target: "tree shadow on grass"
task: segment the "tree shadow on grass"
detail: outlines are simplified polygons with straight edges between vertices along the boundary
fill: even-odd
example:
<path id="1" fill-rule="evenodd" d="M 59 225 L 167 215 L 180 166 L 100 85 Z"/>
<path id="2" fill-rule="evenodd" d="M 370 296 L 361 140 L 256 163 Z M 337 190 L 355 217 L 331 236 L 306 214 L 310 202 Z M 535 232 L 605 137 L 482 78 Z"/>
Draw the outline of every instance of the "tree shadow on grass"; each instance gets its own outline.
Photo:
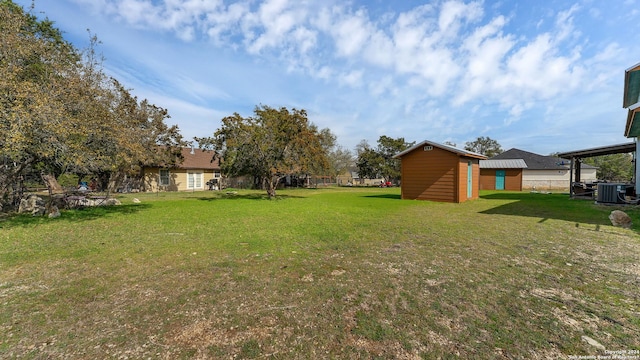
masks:
<path id="1" fill-rule="evenodd" d="M 401 195 L 399 194 L 378 194 L 374 195 L 365 195 L 362 197 L 369 198 L 373 198 L 388 199 L 392 199 L 401 200 Z"/>
<path id="2" fill-rule="evenodd" d="M 601 225 L 612 225 L 609 216 L 612 210 L 621 210 L 627 213 L 632 219 L 634 224 L 640 224 L 640 210 L 634 207 L 616 206 L 597 204 L 593 201 L 580 199 L 571 199 L 568 194 L 524 193 L 500 192 L 481 195 L 480 198 L 490 200 L 508 200 L 510 201 L 480 212 L 484 214 L 493 214 L 521 216 L 540 218 L 539 224 L 551 219 L 573 222 L 577 228 L 582 224 L 593 224 L 598 232 Z M 632 229 L 636 232 L 640 232 L 640 226 L 633 226 Z"/>
<path id="3" fill-rule="evenodd" d="M 288 195 L 278 195 L 277 193 L 275 199 L 270 199 L 266 193 L 252 193 L 244 194 L 224 193 L 214 197 L 199 197 L 196 199 L 203 201 L 213 201 L 233 199 L 238 200 L 262 200 L 275 201 L 293 198 L 305 198 L 302 196 Z"/>
<path id="4" fill-rule="evenodd" d="M 125 205 L 103 206 L 78 208 L 80 209 L 61 210 L 61 216 L 57 218 L 49 218 L 46 216 L 33 216 L 29 214 L 21 214 L 9 215 L 3 219 L 0 219 L 0 229 L 7 229 L 17 227 L 24 227 L 28 228 L 53 222 L 65 222 L 72 223 L 92 220 L 119 215 L 127 215 L 136 213 L 145 210 L 151 206 L 148 204 L 129 204 Z"/>

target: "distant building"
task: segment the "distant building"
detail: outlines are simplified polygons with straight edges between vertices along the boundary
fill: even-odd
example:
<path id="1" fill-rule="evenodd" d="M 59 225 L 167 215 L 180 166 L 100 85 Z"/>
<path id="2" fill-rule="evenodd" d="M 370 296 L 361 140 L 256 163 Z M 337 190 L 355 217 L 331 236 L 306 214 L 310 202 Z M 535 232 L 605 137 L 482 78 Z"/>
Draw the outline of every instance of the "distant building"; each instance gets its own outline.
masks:
<path id="1" fill-rule="evenodd" d="M 522 191 L 523 183 L 523 170 L 528 167 L 523 159 L 489 159 L 487 160 L 480 160 L 480 190 L 497 190 Z"/>
<path id="2" fill-rule="evenodd" d="M 514 148 L 511 149 L 491 158 L 488 162 L 484 162 L 480 164 L 483 189 L 491 189 L 491 183 L 495 184 L 500 182 L 498 179 L 502 174 L 505 178 L 505 190 L 516 190 L 517 186 L 517 179 L 521 177 L 521 186 L 520 190 L 567 190 L 570 186 L 570 161 L 565 159 L 552 156 L 545 156 Z M 585 182 L 591 182 L 597 180 L 596 172 L 597 168 L 593 166 L 585 164 L 581 164 L 581 180 Z M 505 169 L 496 168 L 497 161 L 508 161 L 510 162 L 505 163 Z M 526 166 L 521 168 L 514 164 L 514 160 L 522 160 Z M 507 189 L 506 182 L 509 179 L 509 186 Z"/>

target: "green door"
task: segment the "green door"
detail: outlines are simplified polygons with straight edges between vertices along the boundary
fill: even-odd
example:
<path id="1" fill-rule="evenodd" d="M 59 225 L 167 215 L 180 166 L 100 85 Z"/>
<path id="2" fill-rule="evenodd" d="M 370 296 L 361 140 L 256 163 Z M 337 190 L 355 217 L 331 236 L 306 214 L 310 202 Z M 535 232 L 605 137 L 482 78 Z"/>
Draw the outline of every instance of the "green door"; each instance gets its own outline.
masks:
<path id="1" fill-rule="evenodd" d="M 506 173 L 505 170 L 496 170 L 495 181 L 495 189 L 498 190 L 505 190 L 505 177 Z"/>
<path id="2" fill-rule="evenodd" d="M 472 161 L 468 161 L 467 186 L 467 196 L 468 198 L 472 198 L 473 194 L 473 183 L 472 176 L 473 170 Z"/>

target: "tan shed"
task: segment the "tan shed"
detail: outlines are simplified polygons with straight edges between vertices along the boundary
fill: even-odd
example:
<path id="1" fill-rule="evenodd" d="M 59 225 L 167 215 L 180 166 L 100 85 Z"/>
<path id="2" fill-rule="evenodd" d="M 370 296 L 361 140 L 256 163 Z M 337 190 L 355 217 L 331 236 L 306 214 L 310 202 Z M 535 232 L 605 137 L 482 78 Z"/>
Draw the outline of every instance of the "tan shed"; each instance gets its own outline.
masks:
<path id="1" fill-rule="evenodd" d="M 394 156 L 401 159 L 401 193 L 403 199 L 412 199 L 459 203 L 479 197 L 480 172 L 479 161 L 486 159 L 484 155 L 429 141 L 424 141 Z"/>

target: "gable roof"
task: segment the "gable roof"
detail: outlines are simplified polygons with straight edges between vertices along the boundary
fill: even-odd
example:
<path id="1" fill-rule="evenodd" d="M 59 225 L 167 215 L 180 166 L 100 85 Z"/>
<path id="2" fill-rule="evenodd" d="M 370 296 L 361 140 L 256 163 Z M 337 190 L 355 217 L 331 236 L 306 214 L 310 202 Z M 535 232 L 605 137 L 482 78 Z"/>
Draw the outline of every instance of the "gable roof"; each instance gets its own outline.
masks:
<path id="1" fill-rule="evenodd" d="M 491 160 L 521 159 L 526 163 L 528 170 L 548 170 L 569 169 L 570 165 L 570 160 L 552 156 L 545 156 L 537 154 L 514 148 L 513 148 L 491 158 Z M 596 168 L 594 167 L 583 163 L 580 168 Z"/>
<path id="2" fill-rule="evenodd" d="M 393 158 L 400 158 L 408 153 L 425 146 L 431 146 L 439 148 L 456 154 L 462 156 L 475 158 L 482 159 L 488 159 L 485 155 L 461 149 L 448 145 L 438 143 L 426 140 L 425 140 L 420 143 L 393 156 Z"/>
<path id="3" fill-rule="evenodd" d="M 214 152 L 212 151 L 199 149 L 195 148 L 191 148 L 187 147 L 181 149 L 181 153 L 184 160 L 175 166 L 180 169 L 195 169 L 216 170 L 220 169 L 219 158 L 213 159 Z"/>

